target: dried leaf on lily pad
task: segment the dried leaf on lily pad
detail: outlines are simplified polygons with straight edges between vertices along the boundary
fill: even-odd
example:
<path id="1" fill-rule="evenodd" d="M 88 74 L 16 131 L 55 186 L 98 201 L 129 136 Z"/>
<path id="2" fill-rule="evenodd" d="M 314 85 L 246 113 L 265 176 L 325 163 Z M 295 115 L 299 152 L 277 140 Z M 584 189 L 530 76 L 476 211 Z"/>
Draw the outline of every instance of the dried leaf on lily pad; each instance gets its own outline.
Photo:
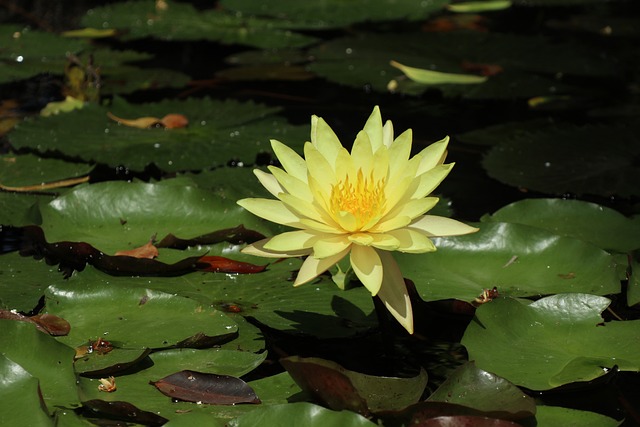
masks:
<path id="1" fill-rule="evenodd" d="M 70 330 L 69 322 L 62 318 L 61 317 L 46 313 L 33 316 L 28 316 L 12 311 L 0 309 L 0 319 L 4 319 L 22 321 L 35 324 L 37 329 L 50 335 L 55 336 L 63 336 L 68 334 Z"/>
<path id="2" fill-rule="evenodd" d="M 176 114 L 174 113 L 165 115 L 163 118 L 149 117 L 142 117 L 135 119 L 125 119 L 116 116 L 110 112 L 107 112 L 108 117 L 122 125 L 142 129 L 146 129 L 156 127 L 160 127 L 170 129 L 184 128 L 188 125 L 188 121 L 187 117 L 181 114 Z"/>
<path id="3" fill-rule="evenodd" d="M 366 416 L 376 412 L 402 409 L 417 402 L 420 398 L 427 384 L 427 373 L 422 369 L 417 376 L 410 378 L 384 377 L 364 374 L 348 370 L 334 362 L 319 358 L 303 358 L 296 356 L 280 359 L 281 363 L 300 387 L 316 396 L 334 410 L 350 409 Z"/>
<path id="4" fill-rule="evenodd" d="M 246 274 L 263 272 L 266 268 L 266 265 L 257 265 L 245 262 L 236 261 L 231 259 L 219 256 L 203 256 L 198 261 L 198 269 L 202 271 L 213 272 L 236 273 Z M 202 264 L 206 264 L 206 267 L 202 268 Z"/>
<path id="5" fill-rule="evenodd" d="M 148 348 L 136 349 L 115 348 L 111 351 L 103 354 L 96 352 L 88 353 L 74 361 L 74 367 L 76 372 L 84 376 L 95 377 L 104 377 L 114 375 L 126 370 L 139 363 L 147 357 L 152 350 Z"/>
<path id="6" fill-rule="evenodd" d="M 121 401 L 112 401 L 108 402 L 100 399 L 91 399 L 93 400 L 84 401 L 81 411 L 84 415 L 91 417 L 110 418 L 108 419 L 130 422 L 148 426 L 160 426 L 165 424 L 169 421 L 165 418 L 152 412 L 142 410 L 135 406 L 127 402 Z"/>
<path id="7" fill-rule="evenodd" d="M 130 250 L 124 250 L 115 252 L 115 256 L 127 256 L 137 258 L 152 259 L 156 258 L 159 254 L 157 247 L 153 243 L 153 239 L 152 239 L 144 245 Z"/>
<path id="8" fill-rule="evenodd" d="M 238 378 L 232 376 L 202 373 L 187 370 L 183 370 L 163 378 L 157 381 L 151 381 L 150 384 L 154 385 L 160 392 L 172 398 L 184 401 L 203 403 L 218 405 L 234 405 L 240 403 L 260 403 L 260 399 L 256 395 L 252 388 L 243 381 Z"/>

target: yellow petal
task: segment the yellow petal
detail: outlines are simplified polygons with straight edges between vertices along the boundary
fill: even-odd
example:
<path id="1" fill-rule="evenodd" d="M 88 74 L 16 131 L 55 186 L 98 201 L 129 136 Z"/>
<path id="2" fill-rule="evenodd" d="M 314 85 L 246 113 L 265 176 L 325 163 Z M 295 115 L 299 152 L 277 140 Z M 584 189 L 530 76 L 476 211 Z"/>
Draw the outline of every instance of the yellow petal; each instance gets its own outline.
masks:
<path id="1" fill-rule="evenodd" d="M 352 147 L 351 156 L 354 164 L 354 168 L 348 172 L 353 176 L 349 176 L 353 183 L 356 179 L 356 174 L 360 169 L 366 178 L 368 177 L 373 165 L 373 157 L 372 142 L 371 144 L 368 134 L 361 130 L 357 135 Z"/>
<path id="2" fill-rule="evenodd" d="M 358 227 L 358 220 L 354 215 L 349 212 L 344 211 L 340 211 L 334 218 L 338 224 L 344 231 L 349 232 L 354 232 Z"/>
<path id="3" fill-rule="evenodd" d="M 316 241 L 313 247 L 313 256 L 320 259 L 330 257 L 342 252 L 350 247 L 351 243 L 348 239 L 346 235 L 336 235 L 338 236 L 328 237 L 324 236 L 324 237 Z"/>
<path id="4" fill-rule="evenodd" d="M 272 149 L 285 170 L 292 176 L 306 183 L 307 175 L 307 167 L 304 159 L 293 150 L 291 148 L 276 140 L 271 140 Z"/>
<path id="5" fill-rule="evenodd" d="M 348 235 L 349 242 L 350 241 L 359 245 L 363 245 L 367 246 L 373 243 L 374 239 L 373 235 L 370 233 L 356 233 Z"/>
<path id="6" fill-rule="evenodd" d="M 281 193 L 285 191 L 274 176 L 263 171 L 259 169 L 254 169 L 253 172 L 260 182 L 268 192 L 277 197 Z"/>
<path id="7" fill-rule="evenodd" d="M 330 195 L 332 186 L 336 183 L 336 179 L 334 169 L 324 156 L 322 152 L 321 154 L 312 144 L 305 144 L 305 157 L 307 162 L 308 176 L 307 181 L 308 183 L 312 177 L 316 182 L 320 191 L 325 195 Z"/>
<path id="8" fill-rule="evenodd" d="M 350 249 L 345 249 L 345 250 L 330 257 L 320 259 L 316 258 L 312 255 L 308 256 L 302 265 L 299 271 L 293 286 L 298 286 L 308 282 L 314 279 L 336 263 L 346 256 Z"/>
<path id="9" fill-rule="evenodd" d="M 379 292 L 378 296 L 388 310 L 397 321 L 406 329 L 409 334 L 414 333 L 412 306 L 402 274 L 393 256 L 389 252 L 380 251 L 379 255 L 382 262 L 384 274 L 383 283 Z"/>
<path id="10" fill-rule="evenodd" d="M 399 251 L 409 253 L 419 253 L 432 252 L 436 250 L 436 248 L 431 240 L 422 232 L 406 228 L 390 231 L 387 234 L 394 236 L 399 242 L 397 249 Z"/>
<path id="11" fill-rule="evenodd" d="M 391 220 L 397 217 L 409 217 L 411 221 L 417 217 L 424 214 L 435 206 L 439 200 L 436 196 L 406 201 L 397 205 L 396 208 L 391 211 L 383 217 L 378 231 L 384 231 L 392 228 L 383 228 L 384 221 Z"/>
<path id="12" fill-rule="evenodd" d="M 389 148 L 391 147 L 394 141 L 394 137 L 393 139 L 394 133 L 392 121 L 388 120 L 387 121 L 383 127 L 382 134 L 382 140 L 384 145 Z"/>
<path id="13" fill-rule="evenodd" d="M 390 251 L 397 250 L 400 245 L 400 241 L 394 236 L 390 234 L 374 234 L 374 240 L 370 246 L 386 251 Z"/>
<path id="14" fill-rule="evenodd" d="M 450 138 L 447 135 L 445 138 L 430 145 L 421 151 L 419 154 L 422 158 L 420 165 L 417 172 L 418 175 L 422 174 L 440 164 L 444 162 L 446 155 L 446 149 Z"/>
<path id="15" fill-rule="evenodd" d="M 241 252 L 247 254 L 257 256 L 275 258 L 280 258 L 295 257 L 307 255 L 310 253 L 310 249 L 304 250 L 297 250 L 285 252 L 281 252 L 271 251 L 264 248 L 264 245 L 268 243 L 272 238 L 268 238 L 256 242 L 243 248 Z"/>
<path id="16" fill-rule="evenodd" d="M 340 141 L 330 126 L 321 118 L 314 115 L 312 119 L 311 142 L 322 154 L 330 164 L 334 164 L 336 158 L 339 151 L 343 148 Z"/>
<path id="17" fill-rule="evenodd" d="M 273 175 L 273 176 L 278 182 L 281 188 L 285 189 L 288 193 L 307 201 L 312 201 L 313 197 L 309 188 L 307 182 L 294 177 L 283 170 L 274 166 L 268 166 L 269 170 Z"/>
<path id="18" fill-rule="evenodd" d="M 325 216 L 320 211 L 314 204 L 301 199 L 290 194 L 282 193 L 278 196 L 288 209 L 298 214 L 299 218 L 309 218 L 318 222 L 327 222 Z"/>
<path id="19" fill-rule="evenodd" d="M 412 199 L 420 199 L 431 193 L 446 177 L 454 166 L 454 163 L 443 165 L 438 165 L 425 173 L 418 177 L 418 185 L 411 196 Z"/>
<path id="20" fill-rule="evenodd" d="M 404 171 L 405 167 L 410 155 L 412 144 L 412 131 L 409 129 L 398 136 L 389 149 L 389 156 L 390 160 L 389 167 L 391 174 Z"/>
<path id="21" fill-rule="evenodd" d="M 345 231 L 337 228 L 340 227 L 336 224 L 332 225 L 326 223 L 315 221 L 307 218 L 303 218 L 299 220 L 305 227 L 319 232 L 337 234 L 341 234 Z"/>
<path id="22" fill-rule="evenodd" d="M 319 233 L 310 232 L 306 230 L 299 230 L 282 233 L 273 237 L 262 246 L 265 250 L 281 252 L 286 252 L 311 248 L 318 239 L 322 237 L 317 234 Z"/>
<path id="23" fill-rule="evenodd" d="M 368 231 L 374 233 L 384 233 L 396 229 L 404 227 L 410 224 L 413 219 L 407 216 L 390 216 L 389 218 L 379 221 L 375 226 L 370 228 Z"/>
<path id="24" fill-rule="evenodd" d="M 257 198 L 248 198 L 237 201 L 237 204 L 241 206 L 250 212 L 258 216 L 273 222 L 284 225 L 296 228 L 303 228 L 303 225 L 299 222 L 300 217 L 287 208 L 281 201 L 277 200 Z"/>
<path id="25" fill-rule="evenodd" d="M 368 136 L 371 142 L 371 146 L 374 152 L 381 146 L 383 145 L 383 128 L 381 115 L 379 107 L 375 106 L 371 114 L 367 120 L 363 129 L 363 130 Z"/>
<path id="26" fill-rule="evenodd" d="M 430 215 L 426 215 L 411 223 L 408 228 L 417 230 L 427 234 L 427 236 L 454 236 L 472 233 L 478 231 L 479 229 L 449 218 Z"/>
<path id="27" fill-rule="evenodd" d="M 369 246 L 353 245 L 351 248 L 351 255 L 350 259 L 351 265 L 358 278 L 374 297 L 378 292 L 382 284 L 383 270 L 380 258 L 377 251 Z"/>

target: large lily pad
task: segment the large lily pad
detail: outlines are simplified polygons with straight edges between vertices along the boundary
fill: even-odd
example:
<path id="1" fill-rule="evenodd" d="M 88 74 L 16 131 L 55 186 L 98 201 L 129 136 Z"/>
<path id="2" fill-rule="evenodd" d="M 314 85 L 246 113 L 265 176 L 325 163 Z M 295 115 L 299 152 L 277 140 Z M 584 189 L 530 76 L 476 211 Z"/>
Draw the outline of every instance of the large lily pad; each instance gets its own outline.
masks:
<path id="1" fill-rule="evenodd" d="M 537 408 L 536 421 L 536 427 L 543 427 L 570 426 L 581 427 L 615 427 L 621 425 L 622 422 L 598 413 L 554 406 L 539 405 Z"/>
<path id="2" fill-rule="evenodd" d="M 355 413 L 348 411 L 335 412 L 310 403 L 301 402 L 284 405 L 277 405 L 260 408 L 239 417 L 229 422 L 229 427 L 247 427 L 261 425 L 273 427 L 286 427 L 294 425 L 313 427 L 336 425 L 343 427 L 367 426 L 371 427 L 377 425 Z"/>
<path id="3" fill-rule="evenodd" d="M 345 2 L 340 0 L 328 0 L 320 2 L 301 2 L 294 0 L 284 0 L 269 4 L 256 2 L 251 0 L 227 0 L 221 2 L 224 7 L 249 15 L 268 16 L 284 21 L 285 25 L 294 28 L 307 28 L 322 29 L 339 27 L 366 21 L 385 21 L 402 19 L 411 20 L 420 20 L 440 10 L 447 4 L 450 0 L 441 0 L 425 2 L 417 2 L 410 0 L 361 0 Z"/>
<path id="4" fill-rule="evenodd" d="M 37 427 L 53 427 L 53 421 L 48 415 L 43 407 L 43 402 L 39 390 L 39 381 L 21 366 L 0 353 L 0 378 L 2 378 L 2 387 L 0 387 L 0 422 L 3 425 L 27 425 Z"/>
<path id="5" fill-rule="evenodd" d="M 452 238 L 440 238 L 433 240 L 438 248 L 436 252 L 419 255 L 413 254 L 397 254 L 397 259 L 405 277 L 413 280 L 422 298 L 428 301 L 453 298 L 471 302 L 485 290 L 496 287 L 501 295 L 520 296 L 542 295 L 564 292 L 578 292 L 605 295 L 619 292 L 620 286 L 614 257 L 603 250 L 580 240 L 562 236 L 540 229 L 518 224 L 496 223 L 480 223 L 480 230 L 474 234 Z"/>
<path id="6" fill-rule="evenodd" d="M 170 1 L 165 1 L 160 4 L 154 1 L 140 0 L 107 5 L 90 10 L 82 21 L 83 25 L 96 28 L 111 28 L 122 31 L 122 37 L 129 39 L 151 37 L 167 40 L 209 40 L 229 44 L 241 44 L 265 48 L 301 46 L 314 42 L 315 38 L 291 32 L 274 20 L 250 17 L 215 9 L 199 10 L 189 4 Z"/>
<path id="7" fill-rule="evenodd" d="M 232 160 L 252 164 L 259 153 L 270 152 L 269 138 L 278 139 L 299 150 L 308 136 L 308 128 L 304 126 L 292 126 L 276 114 L 279 110 L 250 102 L 216 101 L 209 99 L 166 100 L 158 103 L 135 105 L 116 97 L 110 106 L 88 105 L 83 109 L 52 117 L 28 120 L 18 125 L 11 135 L 11 144 L 17 148 L 30 148 L 40 152 L 59 151 L 68 156 L 76 157 L 88 162 L 103 162 L 113 166 L 123 165 L 132 170 L 142 170 L 151 163 L 166 171 L 197 170 L 223 165 Z M 180 129 L 142 129 L 121 125 L 107 116 L 109 112 L 120 118 L 131 119 L 142 117 L 163 117 L 167 114 L 174 113 L 185 115 L 189 121 L 188 127 Z"/>
<path id="8" fill-rule="evenodd" d="M 41 207 L 42 227 L 48 242 L 65 241 L 85 242 L 108 254 L 114 254 L 117 250 L 131 249 L 145 244 L 154 235 L 160 240 L 170 233 L 182 238 L 190 238 L 243 224 L 246 228 L 267 234 L 269 225 L 245 211 L 232 200 L 221 198 L 208 191 L 199 189 L 187 180 L 178 182 L 166 181 L 156 184 L 117 182 L 109 182 L 77 187 Z"/>
<path id="9" fill-rule="evenodd" d="M 35 326 L 31 323 L 0 319 L 0 345 L 2 355 L 19 365 L 31 375 L 39 380 L 42 396 L 47 407 L 52 409 L 58 406 L 73 407 L 79 403 L 77 391 L 75 385 L 76 380 L 73 368 L 74 350 L 58 341 L 52 337 L 37 330 Z"/>
<path id="10" fill-rule="evenodd" d="M 567 126 L 552 127 L 522 136 L 496 146 L 488 153 L 483 162 L 483 166 L 491 177 L 507 184 L 551 194 L 573 193 L 578 194 L 594 194 L 608 197 L 613 195 L 632 196 L 640 194 L 636 183 L 640 181 L 640 168 L 634 160 L 640 155 L 639 131 L 636 123 L 615 125 L 588 125 L 583 127 Z"/>
<path id="11" fill-rule="evenodd" d="M 87 174 L 92 170 L 93 166 L 87 164 L 77 163 L 72 163 L 54 159 L 46 159 L 29 154 L 25 155 L 18 155 L 6 154 L 0 156 L 0 183 L 5 186 L 15 187 L 28 186 L 37 186 L 41 184 L 67 179 L 76 178 Z M 30 191 L 39 191 L 35 188 Z"/>
<path id="12" fill-rule="evenodd" d="M 316 60 L 310 66 L 311 70 L 332 81 L 360 88 L 369 85 L 376 90 L 386 92 L 390 81 L 402 74 L 389 64 L 393 60 L 408 66 L 450 73 L 466 74 L 465 67 L 481 64 L 499 66 L 501 71 L 491 76 L 485 83 L 474 85 L 462 85 L 448 84 L 428 85 L 413 83 L 400 86 L 397 90 L 419 94 L 431 89 L 438 89 L 446 96 L 461 96 L 471 98 L 507 98 L 540 96 L 568 92 L 570 87 L 551 77 L 558 73 L 597 76 L 610 75 L 612 71 L 611 63 L 599 57 L 587 48 L 568 44 L 563 45 L 541 38 L 490 33 L 480 34 L 476 32 L 451 32 L 443 34 L 433 33 L 411 34 L 361 34 L 357 36 L 333 40 L 311 49 L 311 53 Z M 524 50 L 532 54 L 524 56 L 520 53 Z"/>
<path id="13" fill-rule="evenodd" d="M 58 338 L 73 347 L 86 343 L 87 339 L 103 338 L 109 341 L 115 346 L 125 348 L 164 348 L 177 346 L 192 347 L 204 347 L 213 345 L 216 339 L 222 338 L 237 331 L 237 325 L 229 317 L 214 309 L 202 305 L 193 300 L 153 290 L 105 287 L 98 284 L 80 289 L 72 286 L 49 287 L 46 292 L 46 312 L 60 316 L 71 323 L 70 335 Z"/>
<path id="14" fill-rule="evenodd" d="M 640 320 L 604 322 L 600 314 L 611 302 L 607 298 L 585 294 L 560 294 L 541 299 L 533 303 L 509 298 L 500 298 L 478 308 L 475 319 L 466 330 L 462 343 L 468 349 L 470 361 L 474 359 L 479 368 L 492 372 L 516 384 L 535 390 L 544 390 L 579 381 L 589 381 L 601 376 L 614 367 L 623 371 L 640 371 Z"/>
<path id="15" fill-rule="evenodd" d="M 621 252 L 626 252 L 640 248 L 640 217 L 628 218 L 614 210 L 597 204 L 574 200 L 552 199 L 526 199 L 506 206 L 489 216 L 483 217 L 483 220 L 524 224 L 549 230 L 557 234 L 575 237 L 593 244 L 603 249 Z"/>

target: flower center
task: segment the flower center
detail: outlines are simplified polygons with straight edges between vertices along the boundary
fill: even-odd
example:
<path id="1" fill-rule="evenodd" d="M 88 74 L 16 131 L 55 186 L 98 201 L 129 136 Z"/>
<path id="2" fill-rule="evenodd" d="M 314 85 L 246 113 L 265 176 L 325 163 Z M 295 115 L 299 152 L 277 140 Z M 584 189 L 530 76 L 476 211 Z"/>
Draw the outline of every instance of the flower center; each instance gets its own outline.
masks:
<path id="1" fill-rule="evenodd" d="M 345 179 L 332 187 L 330 202 L 330 207 L 333 213 L 347 212 L 353 215 L 357 221 L 357 230 L 363 227 L 380 213 L 384 207 L 386 200 L 384 193 L 384 180 L 375 181 L 373 177 L 373 171 L 366 179 L 361 169 L 359 169 L 355 181 L 351 183 L 348 174 Z"/>

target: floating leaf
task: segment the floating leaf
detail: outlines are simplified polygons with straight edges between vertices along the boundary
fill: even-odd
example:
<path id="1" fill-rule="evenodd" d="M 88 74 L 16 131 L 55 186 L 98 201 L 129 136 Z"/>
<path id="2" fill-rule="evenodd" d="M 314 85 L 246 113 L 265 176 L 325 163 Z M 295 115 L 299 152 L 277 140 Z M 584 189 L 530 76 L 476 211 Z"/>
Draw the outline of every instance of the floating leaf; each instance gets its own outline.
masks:
<path id="1" fill-rule="evenodd" d="M 143 410 L 127 402 L 121 401 L 107 401 L 96 399 L 83 401 L 82 413 L 90 418 L 99 417 L 104 417 L 110 419 L 136 423 L 151 426 L 160 426 L 166 423 L 167 419 L 152 412 Z"/>
<path id="2" fill-rule="evenodd" d="M 402 409 L 418 401 L 427 385 L 427 374 L 423 369 L 416 377 L 408 378 L 385 377 L 364 374 L 348 370 L 336 363 L 328 360 L 317 358 L 303 358 L 296 356 L 291 356 L 279 360 L 300 387 L 316 396 L 334 410 L 348 409 L 366 416 L 373 412 Z"/>
<path id="3" fill-rule="evenodd" d="M 168 376 L 156 381 L 151 382 L 156 388 L 164 394 L 172 398 L 189 402 L 194 402 L 218 405 L 234 405 L 240 403 L 260 403 L 259 399 L 251 388 L 243 381 L 235 377 L 224 375 L 208 374 L 186 370 Z"/>
<path id="4" fill-rule="evenodd" d="M 348 411 L 337 412 L 309 403 L 302 402 L 288 404 L 268 406 L 257 409 L 228 422 L 228 427 L 246 427 L 261 426 L 284 427 L 292 426 L 319 427 L 331 426 L 350 427 L 372 427 L 377 425 L 358 414 Z"/>
<path id="5" fill-rule="evenodd" d="M 0 310 L 0 319 L 20 321 L 31 323 L 35 325 L 38 330 L 53 336 L 60 336 L 67 335 L 70 329 L 69 323 L 65 320 L 57 316 L 48 314 L 42 314 L 31 316 L 26 316 L 16 312 L 17 311 Z"/>
<path id="6" fill-rule="evenodd" d="M 80 109 L 84 107 L 85 101 L 74 98 L 70 96 L 66 96 L 65 101 L 55 102 L 50 102 L 40 111 L 40 115 L 44 117 L 72 111 L 76 109 Z"/>
<path id="7" fill-rule="evenodd" d="M 146 358 L 152 350 L 147 348 L 139 349 L 129 349 L 115 348 L 107 353 L 102 353 L 95 351 L 78 358 L 77 355 L 74 363 L 75 371 L 80 374 L 93 377 L 100 377 L 104 376 L 115 375 L 136 365 Z"/>
<path id="8" fill-rule="evenodd" d="M 526 199 L 506 206 L 493 213 L 482 218 L 483 221 L 492 221 L 518 223 L 545 229 L 561 235 L 575 237 L 607 250 L 626 252 L 640 248 L 640 216 L 629 218 L 614 210 L 597 204 L 576 200 L 552 199 Z"/>
<path id="9" fill-rule="evenodd" d="M 46 312 L 56 314 L 68 320 L 72 326 L 70 334 L 59 339 L 75 347 L 84 344 L 88 337 L 104 337 L 119 347 L 129 348 L 208 347 L 227 339 L 237 331 L 237 325 L 223 313 L 200 304 L 192 300 L 161 292 L 149 290 L 94 286 L 79 289 L 72 287 L 48 287 L 46 294 Z"/>
<path id="10" fill-rule="evenodd" d="M 614 257 L 603 250 L 580 240 L 562 236 L 540 229 L 519 224 L 497 223 L 481 223 L 479 232 L 467 236 L 433 239 L 437 247 L 437 252 L 420 255 L 397 254 L 396 258 L 405 277 L 413 280 L 421 297 L 428 301 L 453 298 L 465 301 L 472 301 L 487 289 L 497 288 L 500 295 L 521 296 L 542 295 L 563 292 L 578 292 L 605 295 L 619 292 L 620 284 Z"/>
<path id="11" fill-rule="evenodd" d="M 487 417 L 516 420 L 532 416 L 536 414 L 536 405 L 534 399 L 526 395 L 514 385 L 506 380 L 476 367 L 473 362 L 469 362 L 454 371 L 428 399 L 429 401 L 453 403 L 473 408 L 482 411 Z"/>
<path id="12" fill-rule="evenodd" d="M 553 406 L 540 405 L 537 407 L 536 422 L 536 427 L 554 427 L 562 425 L 568 426 L 593 427 L 615 427 L 619 426 L 624 422 L 593 412 Z"/>
<path id="13" fill-rule="evenodd" d="M 476 309 L 476 319 L 468 327 L 462 340 L 469 353 L 469 359 L 474 360 L 479 368 L 492 372 L 518 385 L 537 390 L 545 390 L 578 381 L 589 381 L 601 376 L 614 367 L 623 371 L 640 371 L 640 320 L 604 322 L 600 314 L 611 302 L 607 298 L 584 294 L 560 294 L 541 299 L 533 303 L 509 298 L 499 298 Z"/>
<path id="14" fill-rule="evenodd" d="M 466 1 L 450 4 L 446 7 L 449 11 L 457 13 L 480 13 L 490 11 L 503 10 L 511 7 L 512 3 L 511 0 L 487 0 L 483 1 Z"/>
<path id="15" fill-rule="evenodd" d="M 38 379 L 42 396 L 47 407 L 53 410 L 56 406 L 70 407 L 79 403 L 78 395 L 75 384 L 76 379 L 73 367 L 73 349 L 59 342 L 54 338 L 37 330 L 33 324 L 0 319 L 0 346 L 3 356 L 18 364 L 33 377 Z"/>
<path id="16" fill-rule="evenodd" d="M 22 425 L 48 427 L 52 427 L 55 425 L 47 413 L 47 409 L 42 398 L 38 379 L 30 374 L 30 373 L 17 363 L 8 358 L 4 354 L 0 354 L 0 378 L 2 378 L 2 387 L 0 387 L 0 401 L 11 407 L 5 407 L 0 413 L 0 424 L 5 425 L 15 426 Z"/>
<path id="17" fill-rule="evenodd" d="M 608 197 L 613 195 L 628 196 L 639 195 L 638 188 L 634 183 L 640 181 L 640 168 L 634 161 L 640 154 L 640 147 L 637 123 L 610 125 L 588 125 L 580 127 L 569 125 L 548 127 L 493 147 L 484 159 L 483 166 L 491 177 L 507 184 L 551 194 L 594 194 Z"/>
<path id="18" fill-rule="evenodd" d="M 158 103 L 133 105 L 120 98 L 115 98 L 110 106 L 88 105 L 84 108 L 62 115 L 24 121 L 11 132 L 11 143 L 16 148 L 29 148 L 42 152 L 58 150 L 68 156 L 82 159 L 88 162 L 103 162 L 113 166 L 124 166 L 130 169 L 141 171 L 151 163 L 166 171 L 197 170 L 223 165 L 233 159 L 249 164 L 254 163 L 258 154 L 271 152 L 269 138 L 275 138 L 300 151 L 304 142 L 308 137 L 308 126 L 292 126 L 276 114 L 279 109 L 248 102 L 242 103 L 235 101 L 215 101 L 208 99 L 166 100 Z M 172 111 L 177 111 L 189 118 L 190 125 L 186 128 L 167 130 L 163 129 L 140 129 L 120 125 L 107 117 L 109 111 L 119 117 L 138 117 L 141 110 L 151 117 L 161 117 Z M 82 123 L 81 132 L 77 123 Z"/>
<path id="19" fill-rule="evenodd" d="M 140 129 L 146 129 L 156 127 L 160 127 L 170 129 L 185 128 L 188 124 L 188 120 L 184 115 L 172 113 L 166 115 L 162 118 L 150 117 L 142 117 L 135 119 L 124 119 L 116 116 L 110 112 L 107 112 L 107 116 L 111 119 L 122 125 Z"/>
<path id="20" fill-rule="evenodd" d="M 93 169 L 92 165 L 81 163 L 75 163 L 54 159 L 46 159 L 38 157 L 32 154 L 25 154 L 21 155 L 13 154 L 0 155 L 0 182 L 3 189 L 10 191 L 7 187 L 32 187 L 27 191 L 45 191 L 51 188 L 46 184 L 55 181 L 63 181 L 75 178 L 81 178 L 89 173 Z M 5 224 L 10 224 L 10 222 L 2 222 Z"/>
<path id="21" fill-rule="evenodd" d="M 264 271 L 267 266 L 265 265 L 257 265 L 249 263 L 232 260 L 224 257 L 216 256 L 204 256 L 199 259 L 198 262 L 207 264 L 206 268 L 199 267 L 198 269 L 202 271 L 233 273 L 241 273 L 245 274 L 252 273 L 258 273 Z"/>
<path id="22" fill-rule="evenodd" d="M 474 75 L 447 73 L 425 69 L 421 69 L 404 65 L 392 60 L 390 63 L 393 67 L 400 69 L 407 77 L 418 83 L 430 85 L 441 84 L 475 84 L 484 83 L 487 79 L 487 77 Z"/>
<path id="23" fill-rule="evenodd" d="M 205 40 L 216 41 L 226 44 L 240 44 L 266 48 L 302 46 L 315 42 L 315 38 L 286 30 L 286 26 L 275 20 L 244 16 L 223 10 L 213 9 L 198 10 L 193 5 L 165 0 L 160 4 L 154 1 L 143 0 L 117 3 L 94 8 L 82 19 L 82 24 L 89 27 L 123 30 L 119 33 L 125 38 L 132 39 L 151 37 L 167 40 Z"/>

